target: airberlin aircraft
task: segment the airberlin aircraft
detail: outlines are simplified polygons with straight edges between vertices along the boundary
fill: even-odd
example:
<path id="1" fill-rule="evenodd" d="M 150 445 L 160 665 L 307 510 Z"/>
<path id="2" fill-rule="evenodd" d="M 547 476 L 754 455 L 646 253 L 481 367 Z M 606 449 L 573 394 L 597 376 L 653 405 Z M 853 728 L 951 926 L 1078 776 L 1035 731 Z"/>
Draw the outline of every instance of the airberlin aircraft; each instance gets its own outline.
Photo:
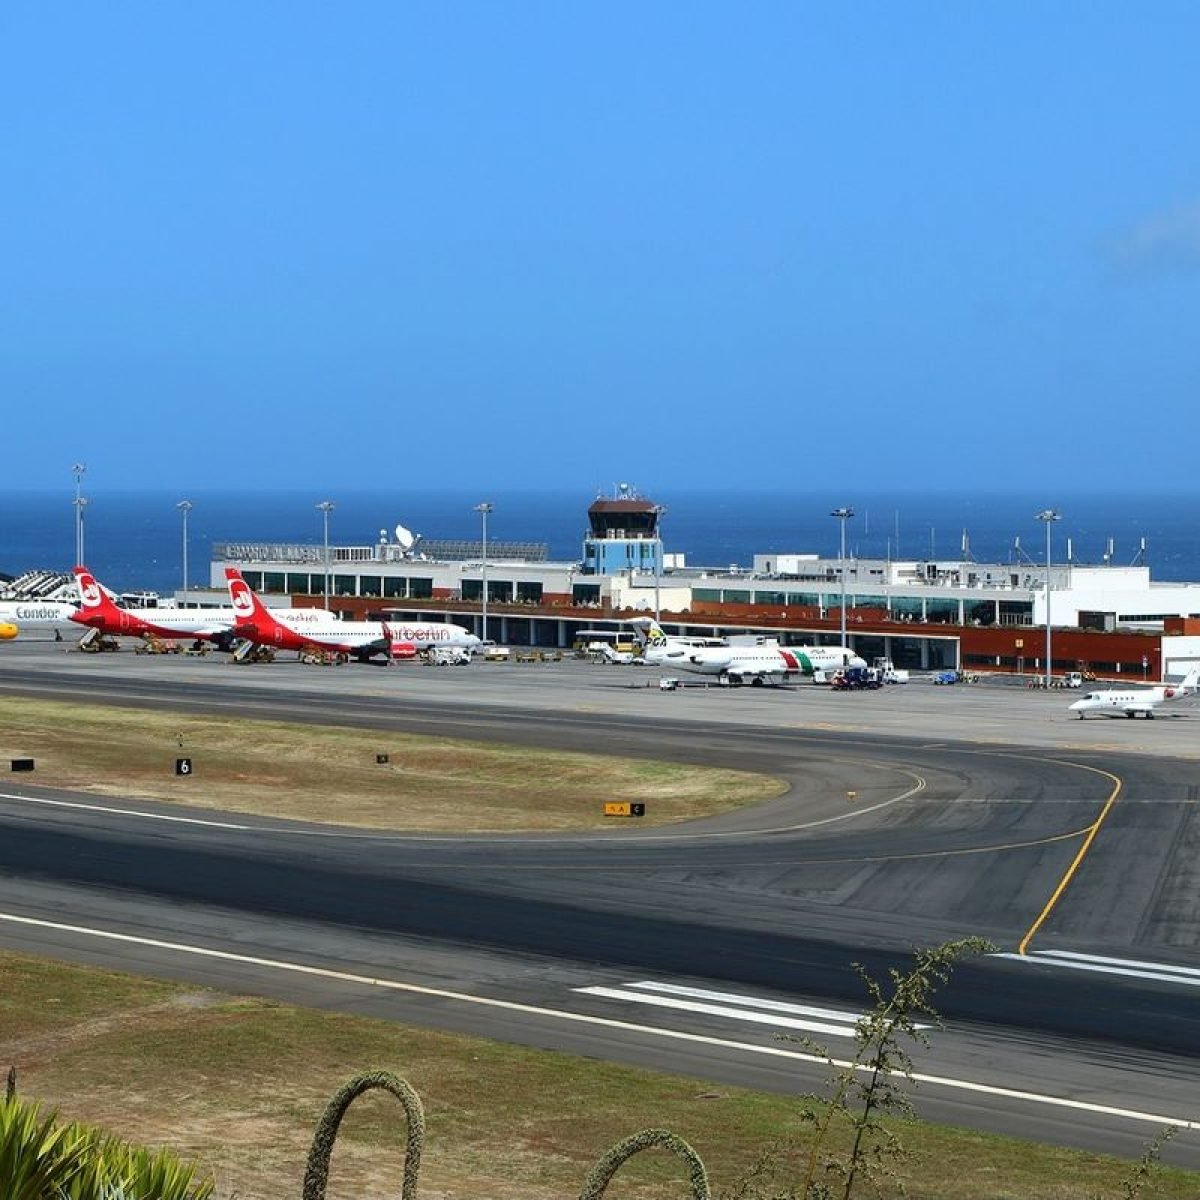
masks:
<path id="1" fill-rule="evenodd" d="M 70 620 L 112 636 L 154 637 L 166 639 L 210 640 L 228 651 L 235 639 L 233 631 L 237 616 L 231 608 L 213 609 L 164 608 L 129 610 L 119 607 L 85 567 L 77 566 L 74 570 L 81 597 L 81 605 L 73 614 Z"/>
<path id="2" fill-rule="evenodd" d="M 411 624 L 369 621 L 346 621 L 322 609 L 297 609 L 276 613 L 265 606 L 235 568 L 225 568 L 233 611 L 236 615 L 235 636 L 280 649 L 321 649 L 367 661 L 373 655 L 383 653 L 392 658 L 413 658 L 418 652 L 440 646 L 457 646 L 472 650 L 479 645 L 479 638 L 460 626 L 448 623 L 429 623 Z"/>

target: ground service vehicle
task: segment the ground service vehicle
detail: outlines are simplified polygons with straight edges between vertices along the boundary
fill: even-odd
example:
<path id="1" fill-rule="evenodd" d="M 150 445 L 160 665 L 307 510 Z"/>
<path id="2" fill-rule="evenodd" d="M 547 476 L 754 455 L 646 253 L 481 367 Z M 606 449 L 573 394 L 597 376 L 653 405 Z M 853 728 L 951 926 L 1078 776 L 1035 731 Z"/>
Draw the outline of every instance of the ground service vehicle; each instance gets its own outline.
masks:
<path id="1" fill-rule="evenodd" d="M 909 670 L 896 668 L 890 658 L 884 657 L 875 657 L 872 662 L 872 668 L 878 671 L 881 681 L 885 684 L 906 684 L 909 680 Z"/>
<path id="2" fill-rule="evenodd" d="M 850 666 L 836 671 L 831 680 L 831 687 L 836 690 L 852 690 L 877 689 L 881 687 L 881 680 L 879 672 L 871 668 Z"/>

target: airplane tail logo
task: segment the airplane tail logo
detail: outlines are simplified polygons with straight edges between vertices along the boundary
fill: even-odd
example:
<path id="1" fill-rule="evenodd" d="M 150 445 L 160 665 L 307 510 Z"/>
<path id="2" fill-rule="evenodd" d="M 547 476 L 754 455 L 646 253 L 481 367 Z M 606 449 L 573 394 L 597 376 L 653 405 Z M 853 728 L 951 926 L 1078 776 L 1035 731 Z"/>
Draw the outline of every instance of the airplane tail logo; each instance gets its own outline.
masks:
<path id="1" fill-rule="evenodd" d="M 235 568 L 226 568 L 227 584 L 231 602 L 235 615 L 240 622 L 252 622 L 258 613 L 258 602 L 252 590 Z"/>
<path id="2" fill-rule="evenodd" d="M 666 645 L 669 640 L 665 632 L 654 618 L 634 618 L 629 623 L 633 625 L 638 640 L 651 646 L 661 647 Z"/>
<path id="3" fill-rule="evenodd" d="M 80 593 L 82 607 L 86 609 L 102 609 L 106 607 L 104 593 L 91 573 L 83 567 L 76 567 L 75 572 Z"/>

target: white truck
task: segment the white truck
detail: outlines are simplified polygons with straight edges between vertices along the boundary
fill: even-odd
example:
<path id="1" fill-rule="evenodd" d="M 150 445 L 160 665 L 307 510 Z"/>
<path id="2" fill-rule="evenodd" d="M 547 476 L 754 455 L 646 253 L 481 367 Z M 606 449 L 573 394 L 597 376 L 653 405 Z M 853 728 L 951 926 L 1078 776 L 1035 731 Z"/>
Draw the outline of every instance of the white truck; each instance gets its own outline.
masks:
<path id="1" fill-rule="evenodd" d="M 907 684 L 909 680 L 909 673 L 907 669 L 897 669 L 890 658 L 884 657 L 877 657 L 872 660 L 872 668 L 878 672 L 881 682 L 885 684 Z"/>

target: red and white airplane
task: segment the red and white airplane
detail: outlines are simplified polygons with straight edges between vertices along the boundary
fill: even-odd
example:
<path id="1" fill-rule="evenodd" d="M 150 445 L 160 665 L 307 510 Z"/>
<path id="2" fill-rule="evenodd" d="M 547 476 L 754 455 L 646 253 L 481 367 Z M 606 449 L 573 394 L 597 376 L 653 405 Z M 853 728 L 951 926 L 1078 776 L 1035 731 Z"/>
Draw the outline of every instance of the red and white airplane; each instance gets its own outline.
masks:
<path id="1" fill-rule="evenodd" d="M 456 646 L 471 650 L 479 646 L 480 639 L 461 626 L 444 622 L 411 624 L 369 621 L 346 621 L 323 609 L 295 609 L 277 613 L 267 608 L 234 567 L 225 570 L 235 621 L 234 636 L 279 649 L 315 648 L 365 660 L 384 652 L 391 659 L 412 658 L 422 651 L 438 647 Z"/>
<path id="2" fill-rule="evenodd" d="M 237 617 L 232 608 L 207 609 L 163 608 L 130 610 L 119 607 L 84 566 L 76 566 L 74 570 L 82 604 L 70 617 L 72 621 L 112 636 L 154 637 L 165 639 L 209 640 L 228 650 L 236 639 L 233 632 Z"/>

